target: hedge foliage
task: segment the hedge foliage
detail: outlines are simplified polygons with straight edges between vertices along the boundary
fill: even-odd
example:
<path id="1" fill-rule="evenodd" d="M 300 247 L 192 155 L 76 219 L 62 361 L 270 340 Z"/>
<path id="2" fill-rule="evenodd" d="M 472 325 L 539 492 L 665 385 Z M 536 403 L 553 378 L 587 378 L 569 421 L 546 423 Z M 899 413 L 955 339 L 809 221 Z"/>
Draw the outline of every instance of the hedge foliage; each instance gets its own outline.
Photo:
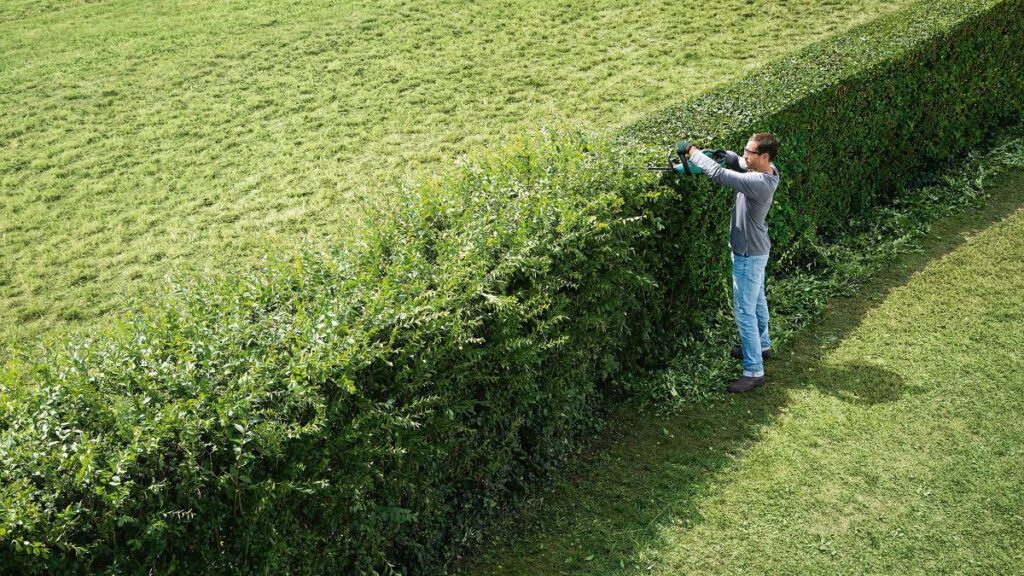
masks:
<path id="1" fill-rule="evenodd" d="M 930 1 L 787 58 L 733 85 L 660 113 L 611 137 L 547 134 L 453 169 L 448 175 L 399 189 L 372 229 L 351 243 L 325 251 L 308 250 L 237 277 L 192 281 L 109 334 L 9 361 L 0 377 L 0 569 L 9 573 L 438 573 L 452 548 L 479 527 L 506 497 L 541 477 L 598 426 L 602 404 L 645 391 L 629 375 L 663 361 L 728 299 L 727 214 L 732 198 L 700 178 L 668 184 L 635 169 L 676 138 L 739 147 L 754 130 L 773 130 L 783 141 L 782 181 L 771 216 L 777 274 L 809 264 L 820 236 L 836 235 L 920 171 L 954 160 L 993 127 L 1019 117 L 1024 103 L 1024 0 Z"/>

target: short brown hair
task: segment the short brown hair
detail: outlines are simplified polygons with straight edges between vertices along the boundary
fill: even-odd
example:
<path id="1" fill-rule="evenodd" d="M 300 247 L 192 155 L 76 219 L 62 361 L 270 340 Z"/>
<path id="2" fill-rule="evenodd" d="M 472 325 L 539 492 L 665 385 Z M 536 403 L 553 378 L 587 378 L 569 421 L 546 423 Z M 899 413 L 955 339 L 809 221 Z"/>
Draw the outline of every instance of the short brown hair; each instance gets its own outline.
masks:
<path id="1" fill-rule="evenodd" d="M 762 132 L 760 133 L 755 133 L 751 138 L 757 142 L 757 153 L 760 154 L 768 153 L 770 161 L 774 161 L 775 157 L 777 156 L 780 144 L 777 138 L 769 132 Z"/>

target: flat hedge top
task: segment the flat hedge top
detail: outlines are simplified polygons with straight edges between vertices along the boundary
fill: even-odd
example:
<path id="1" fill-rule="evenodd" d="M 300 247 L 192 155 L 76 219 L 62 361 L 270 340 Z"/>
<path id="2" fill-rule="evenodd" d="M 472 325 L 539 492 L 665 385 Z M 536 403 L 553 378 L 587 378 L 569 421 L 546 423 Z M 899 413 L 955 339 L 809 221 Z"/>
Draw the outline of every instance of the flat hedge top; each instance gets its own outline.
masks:
<path id="1" fill-rule="evenodd" d="M 771 63 L 740 80 L 682 103 L 658 111 L 618 132 L 618 140 L 644 146 L 661 146 L 678 139 L 688 139 L 695 142 L 719 141 L 745 132 L 759 121 L 783 110 L 799 105 L 803 99 L 887 62 L 900 59 L 923 42 L 944 34 L 957 24 L 985 14 L 1000 4 L 1013 4 L 1016 0 L 985 0 L 966 2 L 959 0 L 921 1 L 895 14 L 861 26 L 846 33 L 815 44 L 796 54 Z M 770 39 L 766 39 L 766 49 L 770 49 Z"/>

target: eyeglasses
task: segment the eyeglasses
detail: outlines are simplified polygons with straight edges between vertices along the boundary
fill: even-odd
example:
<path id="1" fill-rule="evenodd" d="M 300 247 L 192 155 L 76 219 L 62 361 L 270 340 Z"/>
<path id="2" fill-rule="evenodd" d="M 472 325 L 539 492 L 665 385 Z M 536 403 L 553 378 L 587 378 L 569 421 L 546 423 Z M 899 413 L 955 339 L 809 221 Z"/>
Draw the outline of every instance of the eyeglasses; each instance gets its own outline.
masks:
<path id="1" fill-rule="evenodd" d="M 744 152 L 748 153 L 752 155 L 759 155 L 764 153 L 761 153 L 744 148 Z"/>

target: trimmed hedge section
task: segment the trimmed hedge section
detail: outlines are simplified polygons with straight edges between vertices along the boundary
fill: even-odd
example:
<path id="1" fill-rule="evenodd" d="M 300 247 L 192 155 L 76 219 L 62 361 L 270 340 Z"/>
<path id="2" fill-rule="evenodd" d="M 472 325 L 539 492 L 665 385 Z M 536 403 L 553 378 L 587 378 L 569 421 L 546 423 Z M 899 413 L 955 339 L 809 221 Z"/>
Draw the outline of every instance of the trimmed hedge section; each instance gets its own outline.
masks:
<path id="1" fill-rule="evenodd" d="M 660 112 L 623 131 L 618 140 L 627 145 L 667 144 L 683 138 L 698 143 L 727 143 L 739 149 L 752 132 L 770 130 L 783 141 L 778 164 L 783 176 L 768 218 L 774 247 L 770 266 L 785 269 L 806 265 L 819 238 L 826 240 L 840 234 L 871 207 L 888 201 L 893 192 L 911 183 L 916 176 L 956 159 L 976 144 L 995 126 L 1018 122 L 1024 99 L 1024 65 L 1020 2 L 941 2 L 922 2 L 903 11 L 815 45 L 726 87 Z M 720 230 L 732 198 L 714 193 L 705 181 L 694 186 L 685 184 L 680 211 L 686 218 L 672 228 L 681 232 L 674 241 L 689 268 L 684 289 L 704 297 L 729 276 L 728 252 L 721 250 Z M 710 243 L 692 243 L 695 230 L 712 237 Z M 716 266 L 706 266 L 707 254 L 722 254 Z"/>
<path id="2" fill-rule="evenodd" d="M 928 2 L 816 46 L 732 85 L 660 113 L 609 138 L 546 135 L 398 192 L 376 227 L 346 245 L 322 253 L 309 251 L 241 276 L 193 282 L 107 335 L 8 362 L 0 376 L 0 567 L 6 573 L 420 573 L 441 571 L 445 558 L 511 494 L 536 481 L 599 426 L 601 405 L 646 390 L 630 375 L 660 364 L 728 302 L 727 215 L 732 198 L 699 178 L 665 186 L 636 170 L 662 145 L 683 137 L 699 143 L 740 146 L 754 130 L 771 130 L 782 138 L 782 181 L 771 216 L 776 273 L 810 264 L 818 238 L 835 236 L 921 171 L 954 160 L 993 127 L 1019 119 L 1024 106 L 1024 0 Z"/>

